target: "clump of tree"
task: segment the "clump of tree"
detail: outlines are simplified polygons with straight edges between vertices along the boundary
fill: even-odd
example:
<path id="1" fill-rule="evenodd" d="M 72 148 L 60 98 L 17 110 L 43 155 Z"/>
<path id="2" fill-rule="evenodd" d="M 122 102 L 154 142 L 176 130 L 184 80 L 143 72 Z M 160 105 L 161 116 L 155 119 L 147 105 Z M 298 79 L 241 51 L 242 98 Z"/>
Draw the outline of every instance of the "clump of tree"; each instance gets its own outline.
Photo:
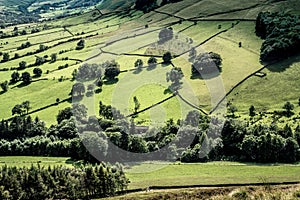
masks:
<path id="1" fill-rule="evenodd" d="M 106 79 L 109 81 L 114 80 L 120 73 L 120 65 L 114 60 L 112 61 L 108 61 L 104 63 L 103 63 L 102 67 L 103 66 L 105 70 L 104 74 Z"/>
<path id="2" fill-rule="evenodd" d="M 20 47 L 17 48 L 17 50 L 21 50 L 27 48 L 28 48 L 32 45 L 31 44 L 29 41 L 25 43 L 22 43 Z"/>
<path id="3" fill-rule="evenodd" d="M 178 91 L 180 88 L 182 84 L 181 80 L 184 76 L 183 72 L 182 72 L 181 68 L 177 67 L 173 67 L 175 68 L 172 68 L 170 72 L 167 72 L 166 77 L 167 82 L 171 81 L 171 85 L 169 87 L 170 90 L 174 92 Z"/>
<path id="4" fill-rule="evenodd" d="M 135 3 L 135 9 L 143 11 L 145 13 L 149 12 L 155 9 L 156 7 L 157 9 L 157 0 L 136 0 Z"/>
<path id="5" fill-rule="evenodd" d="M 88 81 L 96 79 L 102 76 L 102 66 L 97 64 L 91 64 L 85 63 L 79 67 L 78 70 L 76 70 L 74 75 L 76 75 L 76 80 L 81 81 Z"/>
<path id="6" fill-rule="evenodd" d="M 12 115 L 18 114 L 19 115 L 29 114 L 28 113 L 31 108 L 30 105 L 30 102 L 28 101 L 24 101 L 23 103 L 15 105 L 12 109 Z"/>
<path id="7" fill-rule="evenodd" d="M 161 43 L 161 44 L 173 39 L 174 35 L 173 30 L 170 26 L 170 28 L 165 28 L 160 31 L 159 36 L 159 43 Z"/>
<path id="8" fill-rule="evenodd" d="M 256 34 L 260 37 L 265 40 L 262 45 L 261 49 L 261 53 L 260 57 L 261 61 L 267 62 L 279 59 L 285 58 L 299 52 L 300 40 L 299 31 L 300 33 L 300 25 L 299 27 L 300 21 L 299 16 L 294 15 L 285 13 L 278 13 L 262 12 L 257 16 L 256 23 Z"/>
<path id="9" fill-rule="evenodd" d="M 196 76 L 206 74 L 210 74 L 218 72 L 218 73 L 222 71 L 221 64 L 222 66 L 222 59 L 220 55 L 216 53 L 212 52 L 208 52 L 210 53 L 203 53 L 197 56 L 194 61 L 191 68 L 192 74 L 192 76 Z"/>

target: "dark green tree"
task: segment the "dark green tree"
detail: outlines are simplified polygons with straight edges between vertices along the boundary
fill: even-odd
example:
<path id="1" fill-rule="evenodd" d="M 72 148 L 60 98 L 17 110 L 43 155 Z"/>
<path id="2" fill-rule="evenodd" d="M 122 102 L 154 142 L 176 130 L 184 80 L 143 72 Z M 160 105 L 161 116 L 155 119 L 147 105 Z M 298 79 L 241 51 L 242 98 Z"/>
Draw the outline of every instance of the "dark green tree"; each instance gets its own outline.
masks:
<path id="1" fill-rule="evenodd" d="M 36 77 L 40 77 L 42 74 L 42 69 L 38 68 L 34 68 L 33 71 L 33 73 Z"/>
<path id="2" fill-rule="evenodd" d="M 3 60 L 2 61 L 4 62 L 9 61 L 10 56 L 9 53 L 5 52 L 4 54 L 3 52 Z"/>
<path id="3" fill-rule="evenodd" d="M 11 82 L 14 83 L 18 81 L 20 77 L 20 74 L 16 71 L 12 73 L 11 76 Z"/>
<path id="4" fill-rule="evenodd" d="M 287 110 L 286 111 L 286 115 L 289 117 L 293 115 L 292 109 L 293 110 L 294 109 L 294 105 L 292 103 L 288 102 L 286 102 L 283 107 L 283 109 Z"/>
<path id="5" fill-rule="evenodd" d="M 29 84 L 31 81 L 31 76 L 29 72 L 23 72 L 21 76 L 21 80 L 22 80 L 24 84 Z"/>
<path id="6" fill-rule="evenodd" d="M 137 112 L 140 108 L 140 103 L 137 97 L 135 96 L 133 97 L 134 105 L 134 113 L 138 113 Z"/>
<path id="7" fill-rule="evenodd" d="M 8 81 L 3 81 L 5 82 L 0 83 L 1 89 L 2 87 L 3 92 L 7 92 L 8 88 Z"/>
<path id="8" fill-rule="evenodd" d="M 172 56 L 170 52 L 165 52 L 167 53 L 163 54 L 163 60 L 164 64 L 170 64 L 172 59 Z"/>
<path id="9" fill-rule="evenodd" d="M 26 68 L 27 63 L 25 61 L 21 61 L 19 64 L 19 69 L 22 70 Z"/>

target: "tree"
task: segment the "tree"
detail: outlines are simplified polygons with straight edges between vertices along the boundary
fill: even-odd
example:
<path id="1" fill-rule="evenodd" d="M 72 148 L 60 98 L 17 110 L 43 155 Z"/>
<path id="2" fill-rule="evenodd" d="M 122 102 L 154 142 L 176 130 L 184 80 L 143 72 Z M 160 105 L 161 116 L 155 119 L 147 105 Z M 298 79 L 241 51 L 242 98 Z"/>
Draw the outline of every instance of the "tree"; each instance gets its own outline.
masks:
<path id="1" fill-rule="evenodd" d="M 24 84 L 29 84 L 31 81 L 31 76 L 29 72 L 23 72 L 21 76 L 21 80 L 22 80 Z"/>
<path id="2" fill-rule="evenodd" d="M 19 64 L 19 69 L 22 70 L 26 68 L 26 64 L 28 64 L 24 61 L 21 61 Z"/>
<path id="3" fill-rule="evenodd" d="M 19 114 L 17 115 L 22 115 L 24 112 L 22 105 L 17 104 L 17 105 L 14 106 L 12 110 L 12 115 Z"/>
<path id="4" fill-rule="evenodd" d="M 14 83 L 18 81 L 20 77 L 20 74 L 19 73 L 15 71 L 15 73 L 14 71 L 11 75 L 11 82 Z"/>
<path id="5" fill-rule="evenodd" d="M 40 65 L 44 64 L 46 61 L 44 57 L 41 57 L 37 56 L 36 58 L 35 65 L 39 66 Z"/>
<path id="6" fill-rule="evenodd" d="M 156 67 L 157 63 L 157 59 L 156 58 L 152 56 L 152 58 L 151 56 L 148 60 L 148 65 L 151 69 L 152 68 Z"/>
<path id="7" fill-rule="evenodd" d="M 283 107 L 283 109 L 287 110 L 286 111 L 286 114 L 289 118 L 292 114 L 293 115 L 292 109 L 293 110 L 294 109 L 294 105 L 292 103 L 288 102 L 286 102 Z"/>
<path id="8" fill-rule="evenodd" d="M 255 108 L 252 104 L 249 109 L 249 115 L 252 117 L 256 115 L 255 110 Z"/>
<path id="9" fill-rule="evenodd" d="M 135 96 L 133 97 L 134 105 L 134 113 L 138 113 L 136 112 L 138 111 L 140 107 L 140 103 L 137 97 Z"/>
<path id="10" fill-rule="evenodd" d="M 139 70 L 143 67 L 143 61 L 141 59 L 137 59 L 134 65 L 135 68 Z"/>
<path id="11" fill-rule="evenodd" d="M 83 83 L 78 83 L 80 82 L 76 83 L 75 83 L 72 88 L 72 92 L 74 96 L 83 96 L 83 95 L 85 92 L 85 87 Z"/>
<path id="12" fill-rule="evenodd" d="M 167 72 L 166 77 L 167 82 L 169 82 L 170 80 L 171 84 L 170 88 L 172 91 L 176 91 L 181 88 L 180 87 L 182 83 L 181 84 L 181 80 L 184 76 L 183 72 L 182 72 L 181 68 L 175 67 L 176 68 L 172 68 L 170 72 Z"/>
<path id="13" fill-rule="evenodd" d="M 76 69 L 74 69 L 72 73 L 72 80 L 76 80 L 76 78 L 78 74 L 78 70 Z"/>
<path id="14" fill-rule="evenodd" d="M 1 61 L 5 62 L 8 61 L 10 57 L 9 53 L 5 52 L 4 54 L 3 52 L 3 60 Z"/>
<path id="15" fill-rule="evenodd" d="M 170 52 L 165 52 L 167 53 L 163 54 L 163 60 L 164 64 L 170 64 L 172 59 L 172 56 Z"/>
<path id="16" fill-rule="evenodd" d="M 105 68 L 105 74 L 104 72 L 105 77 L 107 80 L 111 80 L 116 79 L 114 78 L 120 74 L 120 67 L 118 63 L 114 61 L 110 62 L 104 64 Z"/>
<path id="17" fill-rule="evenodd" d="M 0 84 L 0 85 L 3 91 L 3 92 L 7 92 L 8 88 L 8 81 L 5 81 Z"/>
<path id="18" fill-rule="evenodd" d="M 82 39 L 77 43 L 76 50 L 80 50 L 84 48 L 85 46 L 85 40 Z"/>
<path id="19" fill-rule="evenodd" d="M 27 115 L 30 109 L 31 109 L 30 105 L 30 101 L 24 101 L 21 105 L 24 110 L 25 108 Z"/>
<path id="20" fill-rule="evenodd" d="M 51 61 L 52 63 L 56 62 L 57 58 L 57 54 L 56 53 L 52 53 L 51 56 Z"/>
<path id="21" fill-rule="evenodd" d="M 232 115 L 232 117 L 235 117 L 235 112 L 239 111 L 238 110 L 236 106 L 232 105 L 229 107 L 229 110 Z"/>
<path id="22" fill-rule="evenodd" d="M 33 72 L 36 77 L 40 77 L 42 74 L 42 70 L 39 68 L 35 68 L 34 67 Z"/>

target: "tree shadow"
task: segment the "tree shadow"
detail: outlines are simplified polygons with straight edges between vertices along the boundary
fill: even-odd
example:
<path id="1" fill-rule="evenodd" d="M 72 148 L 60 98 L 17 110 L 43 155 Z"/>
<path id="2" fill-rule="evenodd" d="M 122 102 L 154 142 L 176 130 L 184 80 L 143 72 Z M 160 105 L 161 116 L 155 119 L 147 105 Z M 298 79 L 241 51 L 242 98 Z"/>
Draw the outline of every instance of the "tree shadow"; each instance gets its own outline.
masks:
<path id="1" fill-rule="evenodd" d="M 168 88 L 164 90 L 164 94 L 173 94 L 172 90 L 169 88 Z"/>
<path id="2" fill-rule="evenodd" d="M 90 97 L 94 95 L 94 92 L 93 91 L 89 91 L 87 92 L 86 93 L 86 97 Z"/>
<path id="3" fill-rule="evenodd" d="M 1 95 L 5 93 L 7 91 L 1 91 L 0 94 Z"/>
<path id="4" fill-rule="evenodd" d="M 300 53 L 297 54 L 297 55 L 290 57 L 287 59 L 285 59 L 280 61 L 276 61 L 272 62 L 275 64 L 269 63 L 271 62 L 267 63 L 263 63 L 269 66 L 265 67 L 272 72 L 278 72 L 276 73 L 284 72 L 286 70 L 295 63 L 296 63 L 300 62 Z"/>
<path id="5" fill-rule="evenodd" d="M 133 73 L 134 74 L 138 74 L 142 72 L 142 68 L 138 68 L 134 70 Z"/>
<path id="6" fill-rule="evenodd" d="M 11 88 L 12 89 L 13 89 L 17 87 L 18 88 L 22 88 L 27 86 L 31 84 L 31 82 L 27 83 L 21 82 L 21 83 Z"/>
<path id="7" fill-rule="evenodd" d="M 190 78 L 193 80 L 197 79 L 206 80 L 207 80 L 218 77 L 221 74 L 220 71 L 214 71 L 216 72 L 206 73 L 192 74 Z"/>
<path id="8" fill-rule="evenodd" d="M 106 85 L 112 85 L 118 82 L 120 80 L 118 78 L 114 78 L 114 79 L 105 80 L 103 83 Z"/>
<path id="9" fill-rule="evenodd" d="M 74 96 L 73 94 L 72 98 L 72 102 L 79 102 L 83 99 L 84 95 L 82 95 Z"/>
<path id="10" fill-rule="evenodd" d="M 102 88 L 99 88 L 95 90 L 95 93 L 98 94 L 102 92 Z"/>
<path id="11" fill-rule="evenodd" d="M 155 69 L 156 69 L 157 65 L 149 65 L 146 69 L 147 71 L 151 71 Z"/>

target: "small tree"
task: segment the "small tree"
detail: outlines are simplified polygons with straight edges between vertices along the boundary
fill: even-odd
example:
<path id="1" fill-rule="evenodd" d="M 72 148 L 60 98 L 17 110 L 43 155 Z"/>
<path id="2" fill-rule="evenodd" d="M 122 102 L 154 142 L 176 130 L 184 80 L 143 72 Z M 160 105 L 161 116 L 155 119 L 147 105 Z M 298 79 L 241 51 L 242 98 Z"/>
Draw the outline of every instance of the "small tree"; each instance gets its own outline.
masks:
<path id="1" fill-rule="evenodd" d="M 232 117 L 235 117 L 235 112 L 239 111 L 238 110 L 236 106 L 232 105 L 229 107 L 229 110 L 232 115 Z"/>
<path id="2" fill-rule="evenodd" d="M 166 52 L 163 56 L 163 60 L 164 64 L 170 64 L 172 59 L 172 56 L 170 52 Z"/>
<path id="3" fill-rule="evenodd" d="M 143 66 L 143 61 L 141 59 L 137 59 L 134 65 L 136 69 L 140 70 Z"/>
<path id="4" fill-rule="evenodd" d="M 22 80 L 24 84 L 29 84 L 31 81 L 31 76 L 29 72 L 23 72 L 21 76 L 21 80 Z"/>
<path id="5" fill-rule="evenodd" d="M 27 115 L 30 109 L 31 109 L 30 105 L 30 101 L 24 101 L 21 105 L 23 109 L 24 107 L 24 110 L 25 108 Z"/>
<path id="6" fill-rule="evenodd" d="M 0 85 L 4 93 L 5 92 L 8 90 L 8 81 L 5 81 L 0 84 Z"/>
<path id="7" fill-rule="evenodd" d="M 294 109 L 294 105 L 292 103 L 288 102 L 286 102 L 283 107 L 283 109 L 287 110 L 286 111 L 286 114 L 289 118 L 292 114 L 293 115 L 292 109 L 293 110 Z"/>
<path id="8" fill-rule="evenodd" d="M 14 83 L 18 81 L 20 77 L 20 74 L 16 71 L 12 73 L 11 76 L 11 82 Z"/>
<path id="9" fill-rule="evenodd" d="M 52 53 L 54 54 L 51 54 L 51 61 L 52 63 L 56 62 L 57 58 L 57 54 L 56 53 Z"/>
<path id="10" fill-rule="evenodd" d="M 5 52 L 4 54 L 3 52 L 3 62 L 9 61 L 10 56 L 9 53 Z"/>
<path id="11" fill-rule="evenodd" d="M 249 115 L 252 117 L 256 115 L 255 110 L 255 108 L 252 104 L 249 109 Z"/>
<path id="12" fill-rule="evenodd" d="M 39 68 L 35 68 L 34 67 L 33 72 L 36 77 L 40 77 L 42 74 L 42 70 Z"/>
<path id="13" fill-rule="evenodd" d="M 21 61 L 19 64 L 19 69 L 22 70 L 26 68 L 27 63 L 25 61 Z"/>
<path id="14" fill-rule="evenodd" d="M 44 64 L 46 61 L 44 57 L 41 57 L 37 56 L 36 58 L 35 65 L 39 66 L 40 65 Z"/>
<path id="15" fill-rule="evenodd" d="M 78 70 L 76 69 L 74 69 L 72 73 L 72 80 L 75 80 L 78 74 Z"/>
<path id="16" fill-rule="evenodd" d="M 138 111 L 140 107 L 140 103 L 136 96 L 133 97 L 134 105 L 134 113 L 138 113 L 136 112 Z"/>
<path id="17" fill-rule="evenodd" d="M 152 58 L 151 56 L 148 60 L 148 65 L 151 69 L 152 68 L 156 67 L 157 63 L 157 59 L 156 58 L 152 56 Z"/>
<path id="18" fill-rule="evenodd" d="M 85 46 L 85 40 L 82 39 L 77 43 L 76 50 L 80 50 L 84 48 Z"/>

